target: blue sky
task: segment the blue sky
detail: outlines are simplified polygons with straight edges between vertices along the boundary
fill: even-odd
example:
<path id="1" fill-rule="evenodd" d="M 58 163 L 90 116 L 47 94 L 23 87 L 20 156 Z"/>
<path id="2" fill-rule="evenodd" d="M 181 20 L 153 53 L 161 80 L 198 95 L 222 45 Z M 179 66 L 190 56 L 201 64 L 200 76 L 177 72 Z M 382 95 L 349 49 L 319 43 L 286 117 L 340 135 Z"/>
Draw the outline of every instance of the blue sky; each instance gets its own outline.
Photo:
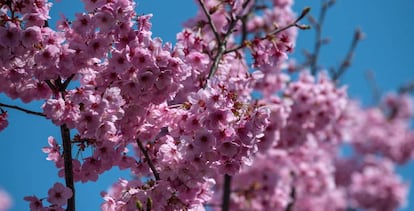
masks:
<path id="1" fill-rule="evenodd" d="M 414 42 L 412 40 L 414 33 L 412 11 L 414 11 L 414 1 L 404 0 L 391 1 L 387 0 L 366 1 L 354 0 L 338 0 L 335 6 L 328 11 L 323 35 L 331 38 L 331 43 L 321 50 L 320 62 L 328 67 L 333 66 L 337 67 L 348 49 L 355 28 L 360 27 L 367 36 L 359 45 L 354 58 L 352 66 L 345 75 L 343 82 L 349 85 L 350 96 L 359 99 L 366 105 L 372 103 L 372 93 L 365 78 L 366 71 L 371 70 L 375 72 L 376 82 L 381 91 L 394 90 L 402 84 L 414 80 L 413 57 Z M 15 211 L 28 210 L 28 204 L 21 199 L 25 196 L 34 194 L 40 197 L 47 196 L 47 190 L 57 181 L 64 182 L 57 177 L 57 173 L 53 163 L 45 160 L 46 156 L 40 149 L 47 145 L 47 136 L 59 137 L 59 128 L 41 118 L 8 109 L 10 124 L 8 128 L 0 133 L 0 164 L 1 168 L 0 181 L 0 186 L 8 191 L 14 199 L 14 206 L 11 210 Z M 170 1 L 166 0 L 143 0 L 138 3 L 137 13 L 142 14 L 153 13 L 153 32 L 155 36 L 159 36 L 165 41 L 174 41 L 176 33 L 181 30 L 181 23 L 196 13 L 196 7 L 193 0 Z M 120 177 L 127 177 L 127 173 L 115 170 L 104 174 L 97 183 L 77 184 L 77 204 L 78 210 L 98 210 L 98 206 L 102 200 L 99 194 Z M 83 11 L 80 1 L 70 0 L 63 0 L 54 3 L 51 16 L 57 19 L 62 11 L 70 18 L 72 13 Z M 300 52 L 304 49 L 312 50 L 314 43 L 314 31 L 302 31 L 299 36 L 295 56 L 301 61 Z M 317 17 L 321 2 L 317 0 L 298 0 L 295 5 L 295 10 L 299 12 L 305 6 L 312 6 L 311 14 Z M 412 162 L 399 169 L 405 180 L 412 181 L 414 177 L 414 164 Z M 24 106 L 20 101 L 13 101 L 0 94 L 0 102 L 22 105 L 27 108 L 40 111 L 40 102 Z M 413 201 L 404 210 L 414 210 L 414 195 L 412 192 L 408 201 Z"/>

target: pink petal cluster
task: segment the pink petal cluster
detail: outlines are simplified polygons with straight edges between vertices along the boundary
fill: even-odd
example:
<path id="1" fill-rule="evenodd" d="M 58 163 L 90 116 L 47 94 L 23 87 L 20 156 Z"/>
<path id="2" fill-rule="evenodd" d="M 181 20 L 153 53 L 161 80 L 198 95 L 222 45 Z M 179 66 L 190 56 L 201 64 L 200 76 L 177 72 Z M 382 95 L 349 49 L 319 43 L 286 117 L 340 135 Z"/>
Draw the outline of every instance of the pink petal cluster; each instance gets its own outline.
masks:
<path id="1" fill-rule="evenodd" d="M 378 210 L 387 211 L 395 210 L 400 206 L 405 204 L 405 199 L 408 193 L 407 186 L 402 182 L 400 177 L 394 174 L 391 163 L 387 162 L 380 163 L 378 162 L 366 163 L 361 171 L 352 175 L 351 183 L 349 190 L 351 197 L 351 203 L 353 203 L 355 207 L 363 208 L 369 210 L 380 211 Z M 387 164 L 392 167 L 384 166 L 384 163 Z"/>
<path id="2" fill-rule="evenodd" d="M 403 164 L 410 160 L 414 157 L 414 133 L 410 128 L 410 119 L 413 115 L 413 103 L 411 98 L 407 95 L 401 95 L 391 94 L 386 96 L 380 106 L 356 111 L 357 115 L 359 118 L 356 123 L 355 126 L 352 141 L 358 151 L 365 154 L 375 154 L 379 153 L 399 164 Z"/>

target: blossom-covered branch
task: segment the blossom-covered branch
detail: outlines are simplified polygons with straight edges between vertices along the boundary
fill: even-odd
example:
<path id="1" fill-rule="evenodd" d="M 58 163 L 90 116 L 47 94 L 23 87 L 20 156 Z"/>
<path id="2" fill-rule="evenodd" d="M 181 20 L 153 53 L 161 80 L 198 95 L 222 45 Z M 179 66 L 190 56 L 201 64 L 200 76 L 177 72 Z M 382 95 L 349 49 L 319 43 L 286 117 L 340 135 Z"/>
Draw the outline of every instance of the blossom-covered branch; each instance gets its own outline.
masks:
<path id="1" fill-rule="evenodd" d="M 144 158 L 144 162 L 146 162 L 150 168 L 156 180 L 160 180 L 160 177 L 158 172 L 152 161 L 152 160 L 148 153 L 147 149 L 143 146 L 142 142 L 138 139 L 137 138 L 136 142 L 139 148 L 143 154 L 145 159 Z"/>

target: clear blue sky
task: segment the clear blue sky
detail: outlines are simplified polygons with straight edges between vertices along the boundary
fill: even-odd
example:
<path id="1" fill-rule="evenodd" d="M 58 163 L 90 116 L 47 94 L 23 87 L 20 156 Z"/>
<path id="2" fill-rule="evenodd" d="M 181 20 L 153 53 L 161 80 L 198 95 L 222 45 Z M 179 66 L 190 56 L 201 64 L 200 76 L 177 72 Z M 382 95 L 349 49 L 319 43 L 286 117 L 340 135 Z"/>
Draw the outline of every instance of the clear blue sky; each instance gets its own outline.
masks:
<path id="1" fill-rule="evenodd" d="M 347 51 L 355 28 L 360 27 L 367 35 L 366 39 L 361 42 L 357 50 L 352 66 L 342 80 L 349 85 L 349 92 L 352 97 L 357 98 L 367 104 L 372 103 L 372 94 L 364 76 L 367 70 L 374 70 L 378 86 L 383 91 L 392 90 L 398 87 L 403 83 L 414 80 L 413 55 L 414 43 L 412 39 L 414 35 L 413 19 L 414 1 L 404 0 L 391 1 L 387 0 L 366 1 L 354 0 L 338 0 L 336 5 L 328 12 L 323 34 L 331 38 L 332 42 L 322 49 L 320 61 L 328 67 L 333 66 L 337 67 Z M 13 211 L 28 210 L 28 204 L 21 199 L 25 196 L 34 194 L 40 197 L 47 196 L 47 190 L 57 181 L 63 181 L 58 178 L 53 163 L 45 160 L 46 156 L 40 149 L 47 145 L 47 137 L 51 135 L 59 138 L 59 129 L 40 117 L 32 116 L 8 109 L 10 124 L 8 128 L 0 133 L 0 186 L 8 191 L 14 199 Z M 180 31 L 182 22 L 196 13 L 194 1 L 190 0 L 171 1 L 167 0 L 141 0 L 136 11 L 140 14 L 153 13 L 153 31 L 155 36 L 159 36 L 165 41 L 174 41 L 176 32 Z M 99 193 L 109 187 L 117 178 L 129 176 L 126 172 L 113 171 L 103 175 L 97 183 L 77 184 L 77 204 L 78 210 L 97 210 L 102 200 Z M 57 19 L 62 12 L 71 18 L 70 14 L 84 10 L 79 1 L 71 0 L 62 0 L 53 4 L 52 17 Z M 314 43 L 314 31 L 302 31 L 297 44 L 296 55 L 300 55 L 302 49 L 312 50 Z M 300 0 L 296 2 L 295 9 L 299 12 L 305 6 L 312 6 L 311 14 L 317 17 L 320 7 L 319 0 Z M 398 170 L 408 182 L 414 180 L 414 164 L 412 162 Z M 0 94 L 0 102 L 24 105 L 19 101 L 12 101 Z M 23 106 L 35 110 L 40 110 L 41 102 Z M 411 193 L 409 201 L 413 201 L 404 210 L 414 210 L 414 194 Z"/>

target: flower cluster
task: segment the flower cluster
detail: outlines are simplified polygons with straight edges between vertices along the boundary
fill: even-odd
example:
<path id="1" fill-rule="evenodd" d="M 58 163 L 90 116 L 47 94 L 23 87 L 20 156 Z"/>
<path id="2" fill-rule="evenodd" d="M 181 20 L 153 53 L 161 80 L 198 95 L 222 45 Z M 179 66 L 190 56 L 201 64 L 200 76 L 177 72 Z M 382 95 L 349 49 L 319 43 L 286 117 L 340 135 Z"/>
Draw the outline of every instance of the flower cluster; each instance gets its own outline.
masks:
<path id="1" fill-rule="evenodd" d="M 40 199 L 35 196 L 28 196 L 24 198 L 24 200 L 30 202 L 30 209 L 33 210 L 51 210 L 64 211 L 65 209 L 61 207 L 67 204 L 67 200 L 72 197 L 73 194 L 71 189 L 64 186 L 63 184 L 59 183 L 55 183 L 52 188 L 49 189 L 48 194 L 47 200 L 50 204 L 50 205 L 46 207 L 42 204 L 44 199 Z"/>
<path id="2" fill-rule="evenodd" d="M 395 174 L 394 164 L 389 159 L 383 158 L 381 159 L 372 155 L 368 155 L 361 160 L 350 159 L 344 160 L 339 160 L 335 163 L 337 171 L 335 174 L 335 178 L 338 188 L 346 192 L 349 198 L 350 203 L 350 207 L 377 211 L 384 210 L 395 210 L 399 207 L 405 204 L 406 197 L 408 193 L 407 185 L 403 182 L 399 176 Z"/>
<path id="3" fill-rule="evenodd" d="M 379 153 L 399 164 L 403 164 L 412 159 L 414 155 L 414 132 L 410 128 L 410 119 L 413 115 L 413 103 L 409 96 L 404 94 L 391 94 L 386 96 L 380 106 L 380 107 L 369 108 L 365 110 L 358 109 L 354 115 L 360 116 L 359 117 L 353 129 L 356 132 L 353 132 L 352 143 L 359 152 L 366 154 L 377 154 Z"/>

